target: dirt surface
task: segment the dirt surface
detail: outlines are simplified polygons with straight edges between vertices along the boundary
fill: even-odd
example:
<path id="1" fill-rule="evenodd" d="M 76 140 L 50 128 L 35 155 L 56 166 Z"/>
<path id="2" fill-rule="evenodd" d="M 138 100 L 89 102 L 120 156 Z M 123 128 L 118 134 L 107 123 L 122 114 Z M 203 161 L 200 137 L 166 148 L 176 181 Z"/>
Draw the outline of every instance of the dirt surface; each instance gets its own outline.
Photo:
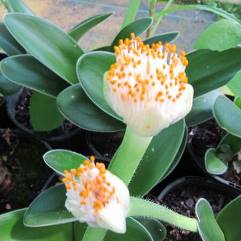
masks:
<path id="1" fill-rule="evenodd" d="M 214 119 L 208 121 L 189 129 L 189 143 L 191 143 L 193 151 L 200 157 L 204 157 L 205 153 L 208 148 L 212 148 L 216 147 L 219 142 L 224 135 L 225 135 L 225 131 L 220 128 L 215 121 Z"/>
<path id="2" fill-rule="evenodd" d="M 32 200 L 36 197 L 51 173 L 49 168 L 44 163 L 42 159 L 43 154 L 48 150 L 42 143 L 36 141 L 29 137 L 27 138 L 19 135 L 9 129 L 5 130 L 0 130 L 0 213 L 28 206 Z"/>

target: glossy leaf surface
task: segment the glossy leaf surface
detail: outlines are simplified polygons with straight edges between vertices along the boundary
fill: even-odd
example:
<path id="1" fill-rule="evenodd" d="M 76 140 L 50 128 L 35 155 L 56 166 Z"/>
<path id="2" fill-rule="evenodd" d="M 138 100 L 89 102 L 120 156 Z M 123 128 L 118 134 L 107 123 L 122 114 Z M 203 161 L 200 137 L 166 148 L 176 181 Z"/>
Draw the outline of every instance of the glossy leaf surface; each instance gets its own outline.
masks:
<path id="1" fill-rule="evenodd" d="M 235 48 L 224 51 L 220 52 L 207 50 L 200 50 L 192 52 L 187 55 L 189 61 L 189 65 L 186 72 L 190 82 L 194 87 L 194 93 L 195 97 L 205 94 L 224 85 L 233 78 L 234 75 L 240 70 L 241 62 L 241 48 Z"/>
<path id="2" fill-rule="evenodd" d="M 64 89 L 69 85 L 61 78 L 43 65 L 37 60 L 30 55 L 17 55 L 19 56 L 14 56 L 4 59 L 1 63 L 2 72 L 8 79 L 17 84 L 39 92 L 43 94 L 48 96 L 55 97 Z"/>
<path id="3" fill-rule="evenodd" d="M 73 123 L 81 128 L 91 131 L 106 132 L 113 132 L 125 129 L 125 125 L 121 122 L 117 120 L 106 114 L 95 105 L 86 95 L 80 85 L 75 85 L 66 89 L 60 93 L 57 99 L 58 106 L 61 112 L 65 117 L 67 119 Z"/>
<path id="4" fill-rule="evenodd" d="M 101 14 L 93 16 L 87 19 L 86 19 L 77 25 L 69 31 L 69 35 L 74 39 L 77 41 L 88 31 L 92 28 L 96 26 L 97 25 L 102 22 L 110 16 L 111 16 L 111 13 L 107 13 L 109 14 Z"/>
<path id="5" fill-rule="evenodd" d="M 60 225 L 49 227 L 33 228 L 25 227 L 23 224 L 23 216 L 26 209 L 18 210 L 4 214 L 0 216 L 0 231 L 1 229 L 0 237 L 2 241 L 44 241 L 72 241 L 72 224 L 68 224 Z"/>
<path id="6" fill-rule="evenodd" d="M 131 194 L 135 196 L 142 196 L 152 189 L 166 173 L 169 169 L 174 161 L 177 154 L 182 143 L 185 131 L 185 124 L 183 120 L 182 120 L 177 123 L 162 131 L 156 136 L 152 140 L 130 184 L 129 187 Z"/>
<path id="7" fill-rule="evenodd" d="M 63 123 L 64 119 L 57 108 L 56 99 L 50 97 L 36 92 L 33 92 L 33 93 L 30 100 L 30 109 L 29 109 L 31 125 L 35 131 L 50 131 L 61 126 Z"/>
<path id="8" fill-rule="evenodd" d="M 65 169 L 66 170 L 75 169 L 79 167 L 83 162 L 84 160 L 88 159 L 88 158 L 78 153 L 72 151 L 60 149 L 55 149 L 57 150 L 52 150 L 47 152 L 43 157 L 44 160 L 47 165 L 56 172 L 61 175 L 63 175 Z"/>
<path id="9" fill-rule="evenodd" d="M 75 68 L 77 60 L 83 52 L 75 41 L 68 35 L 62 30 L 51 23 L 47 21 L 40 18 L 23 14 L 17 13 L 7 14 L 4 20 L 6 25 L 8 29 L 22 46 L 31 54 L 43 64 L 53 71 L 68 82 L 71 83 L 77 83 L 77 78 Z"/>
<path id="10" fill-rule="evenodd" d="M 224 96 L 219 96 L 216 101 L 213 109 L 213 113 L 218 125 L 229 133 L 235 136 L 240 137 L 241 137 L 241 124 L 240 126 L 241 118 L 241 109 L 233 102 L 226 97 Z"/>
<path id="11" fill-rule="evenodd" d="M 221 51 L 235 47 L 239 44 L 241 43 L 241 28 L 240 24 L 237 23 L 232 20 L 224 19 L 222 19 L 212 24 L 203 32 L 201 34 L 196 41 L 195 45 L 194 43 L 194 48 L 199 49 L 209 49 L 214 50 Z"/>
<path id="12" fill-rule="evenodd" d="M 212 208 L 208 202 L 208 201 L 202 198 L 197 202 L 195 210 L 196 211 L 196 215 L 198 219 L 198 228 L 200 236 L 201 236 L 203 241 L 225 241 L 225 239 L 224 235 L 215 218 Z"/>

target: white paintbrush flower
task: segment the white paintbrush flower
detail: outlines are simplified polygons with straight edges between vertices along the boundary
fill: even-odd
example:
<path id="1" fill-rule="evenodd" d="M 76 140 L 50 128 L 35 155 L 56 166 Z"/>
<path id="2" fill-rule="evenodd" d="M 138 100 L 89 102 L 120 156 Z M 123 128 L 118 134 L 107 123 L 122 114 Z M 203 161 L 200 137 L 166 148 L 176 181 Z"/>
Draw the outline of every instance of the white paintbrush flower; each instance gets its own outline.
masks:
<path id="1" fill-rule="evenodd" d="M 116 63 L 112 64 L 110 68 L 104 75 L 104 94 L 108 103 L 117 114 L 122 117 L 125 123 L 138 134 L 144 136 L 153 136 L 157 134 L 163 129 L 183 118 L 190 112 L 193 100 L 193 87 L 189 84 L 185 71 L 188 62 L 184 50 L 180 53 L 176 53 L 176 46 L 168 43 L 164 45 L 160 42 L 150 45 L 144 44 L 140 37 L 136 37 L 133 33 L 131 39 L 120 40 L 119 45 L 115 47 Z"/>
<path id="2" fill-rule="evenodd" d="M 73 169 L 69 171 L 65 171 L 65 176 L 63 179 L 67 190 L 65 206 L 72 214 L 75 217 L 81 222 L 85 222 L 91 226 L 103 228 L 118 233 L 126 233 L 126 219 L 129 207 L 130 197 L 128 189 L 124 183 L 117 177 L 109 172 L 102 163 L 94 163 L 94 161 L 87 160 L 77 169 Z"/>

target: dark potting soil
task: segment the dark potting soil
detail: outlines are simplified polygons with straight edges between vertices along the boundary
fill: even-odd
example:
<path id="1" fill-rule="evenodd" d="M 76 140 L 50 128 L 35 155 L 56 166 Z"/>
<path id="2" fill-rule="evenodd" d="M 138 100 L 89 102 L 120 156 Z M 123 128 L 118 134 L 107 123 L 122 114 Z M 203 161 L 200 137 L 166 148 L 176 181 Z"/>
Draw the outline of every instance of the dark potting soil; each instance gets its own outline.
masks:
<path id="1" fill-rule="evenodd" d="M 208 148 L 215 148 L 226 133 L 224 130 L 219 127 L 214 119 L 210 120 L 197 126 L 190 128 L 189 133 L 189 142 L 191 145 L 192 150 L 197 157 L 199 162 L 203 162 L 199 164 L 203 166 L 204 169 L 204 159 L 205 153 Z M 222 176 L 224 179 L 231 182 L 241 186 L 241 174 L 236 174 L 238 173 L 234 170 L 232 162 L 230 162 L 228 171 Z"/>
<path id="2" fill-rule="evenodd" d="M 204 158 L 205 153 L 208 148 L 215 148 L 221 139 L 225 134 L 225 131 L 223 130 L 219 127 L 214 119 L 212 119 L 194 127 L 190 128 L 189 133 L 189 143 L 191 143 L 194 153 L 200 157 Z"/>
<path id="3" fill-rule="evenodd" d="M 231 200 L 222 193 L 215 190 L 205 188 L 201 188 L 196 186 L 185 186 L 180 189 L 174 191 L 167 194 L 162 201 L 159 201 L 168 207 L 173 210 L 181 214 L 191 217 L 195 217 L 195 205 L 199 198 L 203 198 L 207 199 L 210 203 L 213 209 L 214 213 L 217 213 Z M 167 236 L 166 241 L 200 241 L 202 240 L 197 233 L 193 233 L 188 231 L 182 230 L 169 225 L 167 225 Z"/>
<path id="4" fill-rule="evenodd" d="M 21 137 L 17 134 L 9 129 L 0 132 L 0 213 L 2 213 L 14 209 L 22 208 L 28 206 L 33 199 L 37 196 L 50 174 L 50 170 L 44 163 L 42 159 L 43 154 L 47 151 L 46 147 L 41 143 L 29 138 L 25 138 Z"/>
<path id="5" fill-rule="evenodd" d="M 92 152 L 94 152 L 92 154 L 96 155 L 96 157 L 101 159 L 101 158 L 105 160 L 110 160 L 113 156 L 116 151 L 120 145 L 124 135 L 124 132 L 117 132 L 115 133 L 97 133 L 91 134 L 93 133 L 88 133 L 86 134 L 87 144 Z"/>
<path id="6" fill-rule="evenodd" d="M 237 156 L 234 156 L 232 160 L 229 164 L 229 166 L 228 170 L 223 176 L 224 179 L 236 184 L 240 186 L 241 186 L 241 173 L 236 173 L 238 172 L 234 169 L 233 162 L 236 161 L 237 161 Z"/>
<path id="7" fill-rule="evenodd" d="M 30 98 L 32 94 L 32 93 L 30 90 L 26 89 L 24 89 L 17 102 L 16 109 L 15 107 L 16 113 L 15 117 L 18 122 L 25 127 L 31 130 L 33 129 L 30 120 L 30 114 L 29 110 L 30 104 Z M 75 128 L 73 124 L 65 120 L 62 126 L 53 130 L 49 132 L 46 132 L 46 134 L 48 134 L 51 136 L 57 136 L 65 133 L 67 134 L 68 133 Z"/>

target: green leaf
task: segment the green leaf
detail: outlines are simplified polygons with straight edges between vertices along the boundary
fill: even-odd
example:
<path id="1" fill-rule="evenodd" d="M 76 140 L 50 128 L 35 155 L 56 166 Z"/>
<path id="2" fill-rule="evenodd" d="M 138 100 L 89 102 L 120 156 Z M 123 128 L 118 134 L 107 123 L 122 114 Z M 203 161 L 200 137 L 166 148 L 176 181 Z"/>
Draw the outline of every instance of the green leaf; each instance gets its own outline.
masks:
<path id="1" fill-rule="evenodd" d="M 32 11 L 26 6 L 22 0 L 6 0 L 5 3 L 6 1 L 6 6 L 9 12 L 15 12 L 24 13 L 30 15 L 34 15 Z"/>
<path id="2" fill-rule="evenodd" d="M 166 237 L 166 231 L 167 233 L 165 226 L 159 221 L 155 219 L 152 219 L 144 217 L 145 218 L 141 217 L 135 219 L 141 223 L 141 224 L 145 226 L 151 235 L 153 240 L 154 241 L 164 241 Z"/>
<path id="3" fill-rule="evenodd" d="M 104 132 L 113 132 L 125 129 L 125 125 L 121 122 L 113 118 L 106 114 L 97 107 L 92 102 L 86 95 L 80 85 L 75 85 L 70 87 L 69 87 L 60 93 L 57 98 L 57 103 L 59 108 L 61 112 L 65 117 L 67 119 L 76 125 L 83 129 L 91 131 Z"/>
<path id="4" fill-rule="evenodd" d="M 189 61 L 189 65 L 186 72 L 190 82 L 194 87 L 194 93 L 195 97 L 197 97 L 222 86 L 226 84 L 230 80 L 232 79 L 236 72 L 240 70 L 241 62 L 241 48 L 235 48 L 224 51 L 220 52 L 207 50 L 200 50 L 192 52 L 187 56 Z"/>
<path id="5" fill-rule="evenodd" d="M 211 174 L 216 175 L 221 175 L 225 173 L 228 169 L 228 163 L 221 160 L 218 156 L 215 149 L 213 148 L 211 148 L 207 150 L 205 154 L 205 167 L 207 171 Z"/>
<path id="6" fill-rule="evenodd" d="M 241 97 L 237 96 L 236 96 L 234 100 L 235 105 L 239 107 L 237 108 L 240 108 L 241 110 Z"/>
<path id="7" fill-rule="evenodd" d="M 44 191 L 31 203 L 24 216 L 24 224 L 29 227 L 38 227 L 56 225 L 72 222 L 76 220 L 76 218 L 72 216 L 72 214 L 65 209 L 66 191 L 64 185 L 57 185 Z"/>
<path id="8" fill-rule="evenodd" d="M 196 210 L 196 215 L 198 219 L 198 227 L 199 233 L 203 241 L 225 241 L 224 235 L 215 218 L 212 208 L 208 202 L 208 201 L 202 198 L 200 199 L 199 199 L 196 205 L 195 212 Z"/>
<path id="9" fill-rule="evenodd" d="M 12 55 L 16 55 L 20 54 L 25 53 L 25 51 L 22 47 L 13 37 L 7 29 L 3 23 L 0 23 L 0 48 L 4 50 L 5 51 L 7 55 L 11 56 Z"/>
<path id="10" fill-rule="evenodd" d="M 85 54 L 78 60 L 77 67 L 77 72 L 78 78 L 84 90 L 87 95 L 94 103 L 96 105 L 102 110 L 116 119 L 121 120 L 121 118 L 114 112 L 106 101 L 104 94 L 104 74 L 115 61 L 115 56 L 111 53 L 99 51 L 100 52 L 93 52 Z"/>
<path id="11" fill-rule="evenodd" d="M 145 45 L 146 44 L 150 44 L 155 43 L 161 41 L 163 43 L 170 42 L 174 40 L 178 37 L 179 33 L 180 32 L 168 32 L 170 33 L 166 33 L 154 36 L 144 40 Z"/>
<path id="12" fill-rule="evenodd" d="M 10 95 L 15 93 L 20 90 L 20 86 L 17 85 L 13 83 L 4 77 L 0 71 L 0 93 L 3 95 Z"/>
<path id="13" fill-rule="evenodd" d="M 168 10 L 163 11 L 163 10 L 156 12 L 155 17 L 156 18 L 157 18 L 161 15 L 166 16 L 177 11 L 190 10 L 200 10 L 210 12 L 226 19 L 228 19 L 240 24 L 241 24 L 241 21 L 235 15 L 224 10 L 224 9 L 209 5 L 191 4 L 184 4 L 180 5 L 174 4 L 167 9 Z"/>
<path id="14" fill-rule="evenodd" d="M 69 85 L 66 82 L 43 65 L 37 60 L 30 55 L 17 55 L 19 56 L 14 56 L 4 59 L 1 63 L 1 68 L 3 73 L 8 79 L 17 84 L 31 89 L 43 94 L 52 97 L 56 97 L 64 89 Z"/>
<path id="15" fill-rule="evenodd" d="M 241 196 L 240 196 L 235 199 L 226 205 L 219 213 L 217 217 L 218 224 L 219 224 L 225 236 L 226 241 L 236 241 L 241 240 L 241 228 L 240 230 L 241 223 L 240 214 L 241 200 Z"/>
<path id="16" fill-rule="evenodd" d="M 213 117 L 212 110 L 215 102 L 218 96 L 222 94 L 221 91 L 217 90 L 216 90 L 209 92 L 194 99 L 192 109 L 190 113 L 185 117 L 188 126 L 195 126 L 204 122 L 212 118 Z"/>
<path id="17" fill-rule="evenodd" d="M 130 34 L 133 33 L 135 33 L 135 35 L 139 35 L 143 33 L 145 31 L 151 26 L 152 22 L 152 18 L 148 18 L 150 17 L 146 18 L 139 19 L 129 24 L 122 29 L 117 35 L 112 43 L 112 48 L 116 45 L 118 45 L 120 39 L 130 38 Z"/>
<path id="18" fill-rule="evenodd" d="M 235 96 L 241 96 L 241 70 L 239 71 L 238 71 L 232 79 L 227 83 L 227 87 L 230 89 Z"/>
<path id="19" fill-rule="evenodd" d="M 40 18 L 23 14 L 17 13 L 7 14 L 4 20 L 6 25 L 8 29 L 22 46 L 31 54 L 43 64 L 53 71 L 68 82 L 71 83 L 77 83 L 77 78 L 75 69 L 76 63 L 78 59 L 83 52 L 79 47 L 77 43 L 68 35 L 65 32 L 49 22 Z"/>
<path id="20" fill-rule="evenodd" d="M 64 120 L 63 116 L 60 113 L 57 107 L 56 103 L 56 99 L 50 97 L 36 92 L 33 92 L 33 93 L 30 100 L 30 119 L 34 130 L 39 131 L 50 131 L 62 125 Z"/>
<path id="21" fill-rule="evenodd" d="M 112 15 L 112 13 L 108 13 L 106 14 L 101 14 L 93 16 L 83 21 L 79 24 L 70 30 L 69 33 L 70 36 L 77 41 L 88 31 L 92 28 L 96 26 L 97 25 L 102 22 L 110 16 Z"/>
<path id="22" fill-rule="evenodd" d="M 228 134 L 226 135 L 225 135 L 219 143 L 216 149 L 216 151 L 220 153 L 223 152 L 227 152 L 227 149 L 230 153 L 231 151 L 231 158 L 238 153 L 241 149 L 241 138 Z M 227 161 L 229 161 L 228 159 Z"/>
<path id="23" fill-rule="evenodd" d="M 194 48 L 199 49 L 208 49 L 220 51 L 235 47 L 239 44 L 241 43 L 241 26 L 232 20 L 222 19 L 208 26 L 208 28 L 199 36 L 194 45 Z"/>
<path id="24" fill-rule="evenodd" d="M 213 110 L 213 114 L 219 126 L 231 134 L 238 137 L 241 137 L 241 124 L 240 126 L 241 118 L 241 109 L 237 106 L 225 96 L 219 96 L 216 100 Z"/>
<path id="25" fill-rule="evenodd" d="M 61 175 L 63 175 L 65 169 L 66 170 L 75 169 L 79 167 L 83 162 L 84 160 L 88 159 L 88 158 L 78 153 L 71 151 L 59 149 L 55 150 L 51 150 L 44 154 L 43 158 L 46 164 L 52 169 L 56 172 Z"/>
<path id="26" fill-rule="evenodd" d="M 241 149 L 241 138 L 228 134 L 224 136 L 215 149 L 212 148 L 208 149 L 205 155 L 205 166 L 208 172 L 215 175 L 219 175 L 223 174 L 227 171 L 229 162 L 232 161 L 233 156 L 237 154 Z"/>
<path id="27" fill-rule="evenodd" d="M 182 158 L 182 156 L 185 150 L 188 139 L 188 131 L 187 127 L 185 127 L 185 131 L 183 139 L 180 147 L 177 154 L 176 154 L 175 158 L 172 162 L 170 166 L 163 177 L 161 179 L 159 182 L 161 182 L 168 176 L 172 173 L 181 160 Z"/>
<path id="28" fill-rule="evenodd" d="M 127 218 L 127 230 L 125 234 L 120 234 L 109 231 L 108 231 L 104 240 L 105 241 L 141 241 L 155 241 L 151 239 L 151 235 L 144 225 L 143 225 L 135 219 L 133 218 Z M 75 235 L 75 240 L 82 240 L 83 237 L 85 233 L 87 226 L 82 224 L 78 222 L 75 222 L 75 229 L 74 227 Z M 103 231 L 99 229 L 93 230 L 92 236 L 94 237 L 99 234 L 97 233 Z M 157 240 L 160 241 L 162 240 Z"/>
<path id="29" fill-rule="evenodd" d="M 124 27 L 135 20 L 137 14 L 141 1 L 142 0 L 131 0 L 133 1 L 129 1 L 129 2 L 126 12 L 123 23 L 122 22 L 122 27 Z"/>
<path id="30" fill-rule="evenodd" d="M 185 130 L 185 124 L 183 120 L 182 120 L 177 123 L 162 131 L 156 136 L 152 140 L 141 162 L 138 167 L 136 172 L 129 186 L 129 189 L 132 195 L 137 196 L 142 196 L 152 189 L 167 172 L 171 166 L 174 161 L 177 154 L 182 143 Z"/>
<path id="31" fill-rule="evenodd" d="M 136 220 L 132 218 L 127 218 L 127 232 L 124 234 L 119 234 L 109 231 L 108 231 L 104 241 L 154 241 L 151 237 L 151 235 L 146 227 Z"/>
<path id="32" fill-rule="evenodd" d="M 27 241 L 57 241 L 55 240 L 62 241 L 73 241 L 72 236 L 72 224 L 68 224 L 49 227 L 33 228 L 25 227 L 23 224 L 23 216 L 26 209 L 18 210 L 4 214 L 0 216 L 0 220 L 1 240 L 4 241 L 18 241 L 22 240 Z"/>
<path id="33" fill-rule="evenodd" d="M 40 194 L 33 202 L 27 210 L 24 216 L 24 224 L 30 227 L 39 227 L 48 226 L 72 222 L 76 220 L 66 209 L 64 205 L 66 198 L 65 194 L 66 192 L 64 185 L 57 185 L 59 186 L 52 187 L 45 191 Z M 150 234 L 145 227 L 133 218 L 127 218 L 127 232 L 121 235 L 109 231 L 105 239 L 107 241 L 113 241 L 111 240 L 120 241 L 124 240 L 133 241 L 137 241 L 141 240 L 146 241 L 152 241 Z M 74 226 L 75 228 L 75 233 L 78 234 L 79 239 L 84 233 L 86 225 L 77 222 Z"/>
<path id="34" fill-rule="evenodd" d="M 207 5 L 200 5 L 196 4 L 198 5 L 192 4 L 194 5 L 188 5 L 192 8 L 193 6 L 193 9 L 197 9 L 210 12 L 216 14 L 216 15 L 224 18 L 227 19 L 231 20 L 237 23 L 241 24 L 241 23 L 240 19 L 236 17 L 233 13 L 230 13 L 226 11 L 222 8 L 219 8 L 215 6 Z"/>

